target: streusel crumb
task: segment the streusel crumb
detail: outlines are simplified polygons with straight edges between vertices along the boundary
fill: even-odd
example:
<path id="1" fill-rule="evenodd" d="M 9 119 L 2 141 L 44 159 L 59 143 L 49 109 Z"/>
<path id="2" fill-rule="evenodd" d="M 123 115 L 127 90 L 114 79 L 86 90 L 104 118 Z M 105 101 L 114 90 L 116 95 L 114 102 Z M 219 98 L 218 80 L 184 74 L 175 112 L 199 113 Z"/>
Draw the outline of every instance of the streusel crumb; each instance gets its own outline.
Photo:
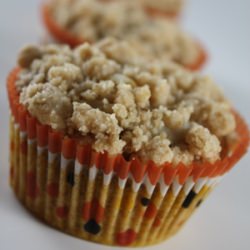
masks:
<path id="1" fill-rule="evenodd" d="M 220 158 L 223 142 L 228 141 L 235 132 L 235 121 L 230 105 L 220 90 L 210 78 L 192 73 L 169 61 L 162 62 L 151 60 L 145 60 L 137 50 L 125 42 L 113 39 L 107 39 L 95 45 L 84 44 L 72 50 L 66 46 L 55 45 L 37 46 L 29 46 L 21 51 L 18 60 L 21 70 L 16 85 L 20 93 L 20 102 L 27 107 L 28 111 L 42 123 L 49 125 L 68 134 L 80 134 L 82 138 L 91 142 L 95 150 L 99 152 L 107 151 L 111 154 L 123 154 L 130 157 L 137 156 L 144 161 L 151 160 L 158 164 L 166 162 L 190 164 L 193 160 L 213 162 Z M 131 59 L 123 55 L 132 54 Z"/>
<path id="2" fill-rule="evenodd" d="M 147 7 L 155 9 L 162 11 L 164 11 L 168 13 L 177 13 L 182 9 L 184 0 L 149 0 L 138 0 L 140 1 Z M 131 0 L 133 1 L 135 0 Z"/>
<path id="3" fill-rule="evenodd" d="M 134 47 L 146 56 L 150 58 L 166 59 L 168 58 L 184 65 L 194 64 L 200 54 L 200 49 L 197 45 L 197 42 L 180 28 L 176 23 L 165 18 L 150 18 L 145 12 L 143 6 L 140 1 L 111 1 L 89 0 L 53 0 L 49 5 L 50 10 L 53 17 L 60 26 L 68 30 L 78 37 L 90 42 L 96 42 L 109 36 L 115 37 L 121 39 L 126 40 Z M 163 1 L 153 1 L 149 0 L 146 4 L 151 7 L 158 6 L 163 10 L 162 6 L 167 6 L 172 8 L 177 5 L 180 6 L 180 0 Z M 125 59 L 131 54 L 124 54 Z"/>

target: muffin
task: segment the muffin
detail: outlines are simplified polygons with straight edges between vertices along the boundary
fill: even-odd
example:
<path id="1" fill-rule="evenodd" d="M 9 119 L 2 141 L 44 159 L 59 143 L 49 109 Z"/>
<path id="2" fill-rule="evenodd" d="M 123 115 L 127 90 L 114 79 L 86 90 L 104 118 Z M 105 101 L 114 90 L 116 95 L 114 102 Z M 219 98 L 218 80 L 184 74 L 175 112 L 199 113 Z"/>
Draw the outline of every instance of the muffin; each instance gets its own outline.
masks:
<path id="1" fill-rule="evenodd" d="M 83 239 L 103 244 L 126 246 L 145 246 L 163 241 L 178 231 L 224 175 L 230 170 L 246 151 L 249 143 L 249 133 L 246 124 L 210 78 L 194 74 L 171 62 L 145 61 L 129 43 L 113 39 L 107 39 L 96 44 L 85 43 L 73 49 L 65 45 L 27 46 L 19 54 L 17 67 L 9 75 L 7 85 L 11 111 L 10 122 L 10 182 L 15 194 L 30 212 L 50 225 L 64 232 Z"/>
<path id="2" fill-rule="evenodd" d="M 43 6 L 42 11 L 42 15 L 45 26 L 53 37 L 58 41 L 74 46 L 78 45 L 85 41 L 93 43 L 110 36 L 127 41 L 134 47 L 135 47 L 149 59 L 156 58 L 159 60 L 172 60 L 182 65 L 191 70 L 198 70 L 203 66 L 207 58 L 205 51 L 198 41 L 188 34 L 182 31 L 178 25 L 174 22 L 170 21 L 165 18 L 151 18 L 147 15 L 142 7 L 138 2 L 130 1 L 111 1 L 85 0 L 53 0 Z"/>

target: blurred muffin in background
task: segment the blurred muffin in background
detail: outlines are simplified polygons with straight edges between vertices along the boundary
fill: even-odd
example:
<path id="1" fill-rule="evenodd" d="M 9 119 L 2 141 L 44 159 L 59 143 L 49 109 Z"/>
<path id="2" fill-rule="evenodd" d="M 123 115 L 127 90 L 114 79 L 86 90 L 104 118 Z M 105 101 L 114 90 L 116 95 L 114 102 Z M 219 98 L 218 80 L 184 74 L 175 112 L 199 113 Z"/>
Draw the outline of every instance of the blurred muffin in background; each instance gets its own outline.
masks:
<path id="1" fill-rule="evenodd" d="M 206 61 L 206 54 L 199 42 L 184 31 L 175 23 L 165 18 L 150 18 L 145 12 L 143 7 L 139 2 L 127 1 L 109 1 L 87 0 L 52 0 L 43 6 L 42 12 L 45 25 L 52 36 L 59 42 L 66 43 L 72 46 L 78 45 L 84 41 L 95 42 L 108 36 L 110 36 L 128 41 L 131 45 L 135 47 L 144 54 L 146 58 L 168 59 L 178 63 L 192 70 L 200 69 Z"/>

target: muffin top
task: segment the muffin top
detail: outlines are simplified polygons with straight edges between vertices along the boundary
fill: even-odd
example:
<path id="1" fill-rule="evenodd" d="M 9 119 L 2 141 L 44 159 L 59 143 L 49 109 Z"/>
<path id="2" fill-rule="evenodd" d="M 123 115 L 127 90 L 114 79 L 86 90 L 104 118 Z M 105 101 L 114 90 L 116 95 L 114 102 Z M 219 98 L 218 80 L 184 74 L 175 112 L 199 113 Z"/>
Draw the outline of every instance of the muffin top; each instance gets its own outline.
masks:
<path id="1" fill-rule="evenodd" d="M 236 136 L 235 129 L 235 119 L 231 111 L 231 107 L 219 89 L 210 78 L 194 74 L 171 62 L 164 60 L 164 62 L 147 60 L 127 42 L 113 39 L 106 39 L 94 45 L 85 43 L 74 49 L 61 45 L 27 46 L 19 54 L 18 63 L 21 68 L 16 84 L 17 89 L 20 94 L 20 102 L 25 106 L 32 116 L 36 117 L 42 124 L 50 125 L 53 129 L 62 131 L 68 135 L 76 136 L 85 143 L 90 143 L 97 152 L 106 151 L 111 154 L 122 154 L 128 159 L 136 155 L 142 161 L 151 160 L 157 164 L 168 162 L 175 164 L 181 162 L 188 164 L 194 161 L 204 161 L 213 162 L 220 159 L 222 149 Z"/>
<path id="2" fill-rule="evenodd" d="M 50 13 L 59 25 L 78 37 L 82 38 L 84 41 L 95 42 L 106 37 L 110 36 L 125 40 L 131 43 L 131 46 L 135 47 L 140 50 L 146 55 L 151 58 L 160 58 L 164 59 L 168 58 L 184 65 L 189 65 L 195 63 L 200 54 L 200 48 L 194 39 L 180 29 L 177 24 L 165 18 L 150 18 L 145 12 L 139 1 L 115 1 L 81 0 L 52 0 L 49 5 Z"/>

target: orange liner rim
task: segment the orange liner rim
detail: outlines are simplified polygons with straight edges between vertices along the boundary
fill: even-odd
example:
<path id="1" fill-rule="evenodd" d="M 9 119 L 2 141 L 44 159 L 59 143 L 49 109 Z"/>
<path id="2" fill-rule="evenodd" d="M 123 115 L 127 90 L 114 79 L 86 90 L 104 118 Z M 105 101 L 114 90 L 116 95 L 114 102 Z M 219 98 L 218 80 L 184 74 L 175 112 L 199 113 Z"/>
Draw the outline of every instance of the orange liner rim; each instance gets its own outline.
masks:
<path id="1" fill-rule="evenodd" d="M 159 166 L 150 161 L 144 164 L 136 157 L 127 161 L 121 154 L 117 155 L 110 155 L 106 152 L 102 153 L 95 152 L 91 147 L 91 145 L 83 145 L 77 137 L 69 136 L 59 131 L 53 130 L 50 126 L 41 124 L 35 118 L 30 115 L 24 106 L 19 103 L 19 96 L 16 89 L 15 84 L 20 68 L 15 68 L 10 73 L 7 79 L 7 88 L 9 99 L 10 107 L 15 120 L 20 126 L 20 130 L 27 131 L 28 138 L 31 139 L 37 138 L 38 146 L 44 146 L 47 144 L 50 152 L 55 153 L 61 153 L 67 159 L 76 159 L 82 164 L 90 167 L 94 165 L 99 169 L 103 169 L 104 173 L 116 172 L 119 177 L 123 179 L 127 177 L 130 172 L 137 183 L 143 180 L 145 173 L 147 173 L 151 183 L 157 183 L 161 175 L 163 175 L 164 181 L 168 185 L 172 182 L 174 177 L 178 175 L 180 184 L 183 184 L 189 176 L 193 177 L 194 181 L 200 178 L 210 178 L 222 176 L 232 168 L 246 152 L 249 144 L 250 136 L 247 124 L 236 111 L 233 111 L 236 121 L 236 130 L 239 136 L 239 140 L 233 151 L 230 155 L 226 155 L 214 163 L 202 163 L 194 162 L 187 166 L 182 163 L 180 163 L 175 166 L 170 163 L 165 163 Z"/>
<path id="2" fill-rule="evenodd" d="M 66 43 L 72 47 L 74 47 L 85 42 L 85 40 L 73 34 L 63 27 L 62 27 L 55 21 L 50 13 L 50 10 L 48 4 L 43 4 L 41 7 L 41 11 L 42 19 L 43 21 L 45 26 L 51 34 L 55 38 L 60 42 Z"/>
<path id="3" fill-rule="evenodd" d="M 184 65 L 185 68 L 191 71 L 196 71 L 202 69 L 205 64 L 208 60 L 208 56 L 207 52 L 203 46 L 198 42 L 196 43 L 199 51 L 199 55 L 197 59 L 192 63 Z"/>
<path id="4" fill-rule="evenodd" d="M 75 47 L 87 41 L 81 38 L 69 31 L 65 28 L 61 26 L 55 21 L 50 12 L 50 10 L 48 4 L 43 4 L 41 7 L 42 20 L 46 28 L 53 37 L 60 42 L 65 43 L 71 46 L 71 47 Z M 183 66 L 188 69 L 192 71 L 195 71 L 201 69 L 204 65 L 208 58 L 207 53 L 205 49 L 201 44 L 197 42 L 197 46 L 199 50 L 199 55 L 197 59 L 192 63 L 184 65 Z"/>

